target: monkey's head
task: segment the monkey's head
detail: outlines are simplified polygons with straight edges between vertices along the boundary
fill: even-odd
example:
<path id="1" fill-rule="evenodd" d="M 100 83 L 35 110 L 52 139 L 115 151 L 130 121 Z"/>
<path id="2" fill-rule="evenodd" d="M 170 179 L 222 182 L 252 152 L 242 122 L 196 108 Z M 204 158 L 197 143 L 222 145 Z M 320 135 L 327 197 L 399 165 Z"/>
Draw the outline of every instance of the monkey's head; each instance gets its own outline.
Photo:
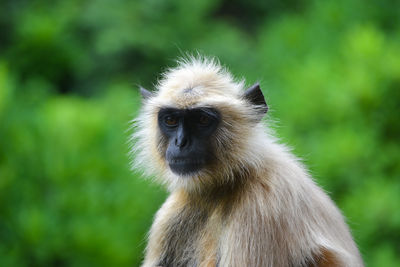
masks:
<path id="1" fill-rule="evenodd" d="M 268 109 L 258 83 L 244 91 L 244 82 L 235 82 L 231 75 L 217 63 L 213 60 L 191 58 L 180 62 L 177 68 L 171 69 L 166 72 L 158 84 L 155 93 L 141 87 L 141 93 L 144 100 L 140 115 L 134 120 L 136 131 L 133 137 L 133 153 L 135 157 L 135 167 L 141 167 L 148 174 L 162 177 L 162 181 L 167 183 L 171 190 L 179 187 L 183 187 L 189 190 L 197 190 L 211 186 L 222 185 L 234 181 L 236 173 L 245 173 L 253 166 L 259 165 L 257 151 L 261 151 L 255 139 L 265 132 L 259 123 Z"/>

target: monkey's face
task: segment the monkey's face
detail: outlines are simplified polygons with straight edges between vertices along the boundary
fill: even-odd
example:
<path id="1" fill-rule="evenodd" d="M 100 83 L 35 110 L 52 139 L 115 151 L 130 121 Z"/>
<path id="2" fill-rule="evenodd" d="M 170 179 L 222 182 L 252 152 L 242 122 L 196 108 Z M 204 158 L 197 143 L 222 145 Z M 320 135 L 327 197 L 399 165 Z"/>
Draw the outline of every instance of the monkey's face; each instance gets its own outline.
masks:
<path id="1" fill-rule="evenodd" d="M 211 138 L 218 126 L 220 121 L 220 115 L 218 111 L 212 108 L 194 108 L 188 109 L 162 108 L 158 114 L 158 123 L 160 131 L 167 141 L 165 154 L 165 158 L 172 172 L 179 175 L 188 175 L 196 173 L 205 167 L 213 160 L 212 145 Z"/>

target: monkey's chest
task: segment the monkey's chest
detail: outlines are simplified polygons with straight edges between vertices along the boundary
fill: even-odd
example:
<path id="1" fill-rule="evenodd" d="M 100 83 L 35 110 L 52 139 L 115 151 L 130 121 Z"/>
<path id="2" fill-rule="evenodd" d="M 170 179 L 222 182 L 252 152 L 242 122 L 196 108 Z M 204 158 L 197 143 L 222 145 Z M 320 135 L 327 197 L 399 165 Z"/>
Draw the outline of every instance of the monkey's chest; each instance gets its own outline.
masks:
<path id="1" fill-rule="evenodd" d="M 193 266 L 217 266 L 217 251 L 218 235 L 216 230 L 218 227 L 213 227 L 214 220 L 205 211 L 199 210 L 190 210 L 184 209 L 184 210 L 171 219 L 169 222 L 165 232 L 165 238 L 163 244 L 163 251 L 159 265 L 162 266 L 174 267 Z"/>

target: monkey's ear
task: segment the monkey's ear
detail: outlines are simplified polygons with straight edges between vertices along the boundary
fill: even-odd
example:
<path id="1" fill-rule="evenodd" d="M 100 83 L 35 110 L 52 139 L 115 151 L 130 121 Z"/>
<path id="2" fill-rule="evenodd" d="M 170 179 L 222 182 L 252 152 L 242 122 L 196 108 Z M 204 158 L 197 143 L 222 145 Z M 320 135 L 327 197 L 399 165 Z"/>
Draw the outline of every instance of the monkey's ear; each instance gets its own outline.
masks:
<path id="1" fill-rule="evenodd" d="M 146 100 L 154 95 L 153 94 L 153 93 L 144 88 L 140 86 L 140 92 L 143 99 Z"/>
<path id="2" fill-rule="evenodd" d="M 268 109 L 268 105 L 267 105 L 263 94 L 260 87 L 259 83 L 255 83 L 255 84 L 248 88 L 244 93 L 243 97 L 252 104 L 259 107 L 260 111 L 264 114 L 267 113 Z"/>

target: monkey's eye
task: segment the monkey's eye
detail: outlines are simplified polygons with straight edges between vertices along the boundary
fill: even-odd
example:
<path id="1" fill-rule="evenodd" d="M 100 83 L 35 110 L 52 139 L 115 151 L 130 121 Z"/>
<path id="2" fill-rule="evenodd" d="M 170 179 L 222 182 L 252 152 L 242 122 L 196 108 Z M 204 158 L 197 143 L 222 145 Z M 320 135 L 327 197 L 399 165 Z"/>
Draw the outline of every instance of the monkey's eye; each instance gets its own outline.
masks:
<path id="1" fill-rule="evenodd" d="M 210 122 L 210 118 L 208 116 L 202 115 L 199 117 L 198 123 L 199 121 L 200 125 L 205 126 L 209 124 Z"/>
<path id="2" fill-rule="evenodd" d="M 172 116 L 166 116 L 164 120 L 165 124 L 171 127 L 174 126 L 178 125 L 176 124 L 178 123 L 176 118 Z"/>

